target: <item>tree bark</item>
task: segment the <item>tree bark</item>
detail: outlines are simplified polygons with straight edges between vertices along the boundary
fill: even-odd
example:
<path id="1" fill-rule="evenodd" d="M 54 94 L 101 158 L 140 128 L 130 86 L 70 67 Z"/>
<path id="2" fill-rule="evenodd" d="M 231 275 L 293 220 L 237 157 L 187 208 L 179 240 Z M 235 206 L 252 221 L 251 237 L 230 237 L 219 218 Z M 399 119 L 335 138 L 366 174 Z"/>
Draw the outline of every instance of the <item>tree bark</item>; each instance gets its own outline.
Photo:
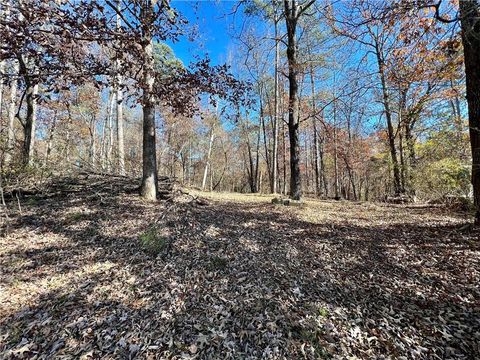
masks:
<path id="1" fill-rule="evenodd" d="M 469 1 L 460 1 L 460 13 L 461 19 L 462 39 L 464 50 L 464 56 L 466 79 L 466 90 L 468 107 L 469 125 L 470 141 L 472 156 L 472 176 L 471 180 L 473 187 L 473 191 L 475 210 L 475 224 L 480 226 L 480 68 L 479 64 L 480 54 L 480 23 L 478 20 L 480 16 L 480 0 L 471 0 Z"/>
<path id="2" fill-rule="evenodd" d="M 121 88 L 121 84 L 122 78 L 118 73 L 117 78 L 118 85 L 117 83 L 116 103 L 117 125 L 117 135 L 118 157 L 118 161 L 119 171 L 118 169 L 120 175 L 125 175 L 126 171 L 125 170 L 125 157 L 124 134 L 124 129 L 123 106 L 123 92 Z"/>
<path id="3" fill-rule="evenodd" d="M 24 165 L 31 165 L 32 163 L 35 135 L 36 116 L 38 87 L 38 79 L 33 78 L 30 73 L 30 70 L 27 64 L 28 60 L 21 54 L 17 57 L 19 65 L 19 75 L 23 76 L 25 84 L 26 115 L 25 120 L 22 124 L 23 125 L 24 139 L 22 151 L 22 161 Z"/>
<path id="4" fill-rule="evenodd" d="M 404 137 L 401 126 L 400 128 L 399 126 L 398 137 L 398 146 L 400 165 L 400 175 L 401 187 L 405 189 L 406 182 L 406 178 L 407 166 L 405 156 Z"/>
<path id="5" fill-rule="evenodd" d="M 5 164 L 9 164 L 12 157 L 12 153 L 14 149 L 14 124 L 16 113 L 16 101 L 17 97 L 18 77 L 19 67 L 18 62 L 14 60 L 13 68 L 13 72 L 14 76 L 11 82 L 10 89 L 10 96 L 8 110 L 7 138 L 7 147 L 4 160 L 5 160 Z"/>
<path id="6" fill-rule="evenodd" d="M 376 55 L 379 74 L 380 76 L 383 100 L 384 109 L 387 122 L 387 132 L 391 158 L 393 167 L 394 192 L 396 196 L 404 192 L 402 190 L 400 169 L 397 155 L 397 151 L 395 143 L 395 134 L 393 126 L 392 115 L 390 107 L 390 99 L 387 87 L 385 72 L 385 65 L 382 56 L 380 47 L 376 38 L 375 40 L 375 49 Z"/>
<path id="7" fill-rule="evenodd" d="M 2 117 L 1 117 L 3 106 L 3 96 L 4 82 L 5 62 L 6 61 L 0 61 L 0 120 L 1 122 Z M 4 124 L 0 122 L 0 131 L 3 125 Z M 1 11 L 0 9 L 0 17 L 2 16 Z"/>
<path id="8" fill-rule="evenodd" d="M 56 128 L 57 120 L 57 114 L 55 111 L 54 115 L 52 125 L 48 132 L 48 134 L 46 150 L 44 162 L 44 163 L 45 168 L 48 164 L 48 163 L 53 146 L 53 141 Z"/>
<path id="9" fill-rule="evenodd" d="M 209 145 L 207 155 L 206 160 L 203 177 L 202 185 L 202 189 L 204 192 L 206 187 L 207 177 L 208 171 L 210 167 L 210 163 L 211 153 L 213 145 L 214 139 L 214 128 L 212 127 L 209 141 Z"/>
<path id="10" fill-rule="evenodd" d="M 312 111 L 314 115 L 312 118 L 313 134 L 314 165 L 315 187 L 315 192 L 316 196 L 320 196 L 322 193 L 320 163 L 319 156 L 320 158 L 320 152 L 319 145 L 317 124 L 316 111 L 316 105 L 315 96 L 316 98 L 315 84 L 313 66 L 310 66 L 311 93 L 312 99 Z"/>
<path id="11" fill-rule="evenodd" d="M 262 128 L 265 159 L 267 167 L 270 185 L 270 190 L 273 194 L 273 176 L 272 172 L 273 168 L 270 158 L 269 143 L 267 137 L 267 133 L 266 126 L 265 117 L 263 114 L 263 110 L 262 106 L 261 95 L 260 96 L 260 120 Z"/>
<path id="12" fill-rule="evenodd" d="M 23 163 L 26 165 L 32 165 L 33 161 L 33 155 L 35 138 L 36 122 L 37 108 L 37 104 L 38 84 L 33 84 L 27 79 L 26 101 L 27 109 L 24 127 L 24 132 L 23 157 Z"/>
<path id="13" fill-rule="evenodd" d="M 318 135 L 319 141 L 320 170 L 323 188 L 323 195 L 328 198 L 328 185 L 325 168 L 324 157 L 324 149 L 325 137 L 323 136 Z"/>
<path id="14" fill-rule="evenodd" d="M 273 151 L 271 169 L 272 178 L 271 185 L 271 190 L 273 194 L 277 193 L 278 177 L 278 126 L 279 104 L 279 70 L 278 72 L 280 54 L 278 34 L 278 25 L 279 19 L 277 15 L 277 7 L 275 7 L 274 29 L 275 43 L 275 53 L 274 88 L 274 108 L 273 131 Z"/>
<path id="15" fill-rule="evenodd" d="M 90 165 L 94 170 L 96 167 L 96 119 L 95 115 L 92 115 L 89 126 L 90 137 L 90 141 L 89 156 Z"/>
<path id="16" fill-rule="evenodd" d="M 283 154 L 283 177 L 282 192 L 285 196 L 287 193 L 287 149 L 286 145 L 285 124 L 283 120 L 283 118 L 282 121 L 282 134 Z"/>
<path id="17" fill-rule="evenodd" d="M 417 121 L 413 121 L 409 119 L 405 125 L 405 136 L 406 146 L 408 154 L 407 159 L 408 157 L 408 165 L 406 177 L 408 188 L 410 195 L 415 196 L 416 192 L 414 185 L 414 173 L 416 169 L 417 162 L 416 158 L 415 143 L 415 139 L 413 133 L 413 124 Z"/>
<path id="18" fill-rule="evenodd" d="M 334 184 L 335 200 L 340 200 L 339 185 L 338 162 L 338 154 L 337 133 L 337 125 L 336 118 L 337 120 L 336 111 L 336 102 L 334 99 L 333 104 L 333 130 L 334 152 Z M 334 97 L 336 96 L 334 93 Z"/>
<path id="19" fill-rule="evenodd" d="M 157 199 L 158 187 L 157 161 L 156 158 L 156 139 L 155 116 L 155 102 L 153 90 L 155 80 L 154 73 L 153 42 L 150 25 L 154 17 L 154 10 L 157 0 L 149 0 L 144 3 L 144 7 L 142 13 L 143 31 L 143 53 L 144 57 L 143 78 L 143 150 L 143 169 L 141 191 L 141 195 L 147 200 L 154 201 Z"/>
<path id="20" fill-rule="evenodd" d="M 258 127 L 257 132 L 256 154 L 255 161 L 255 192 L 259 192 L 260 185 L 259 173 L 260 153 L 260 144 L 261 134 L 260 127 Z"/>
<path id="21" fill-rule="evenodd" d="M 295 200 L 300 200 L 302 193 L 301 184 L 300 161 L 299 131 L 298 112 L 298 71 L 297 56 L 296 31 L 298 20 L 298 13 L 297 15 L 298 6 L 296 0 L 284 0 L 287 35 L 287 49 L 288 69 L 289 91 L 288 118 L 288 127 L 290 142 L 290 197 Z"/>
<path id="22" fill-rule="evenodd" d="M 108 141 L 106 155 L 107 165 L 107 169 L 110 173 L 111 172 L 113 167 L 113 153 L 114 137 L 113 114 L 114 107 L 115 97 L 113 89 L 111 89 L 111 92 L 108 107 L 109 105 L 108 112 Z"/>
<path id="23" fill-rule="evenodd" d="M 3 106 L 4 82 L 4 78 L 8 77 L 4 75 L 6 62 L 5 60 L 1 60 L 0 63 L 0 131 L 3 124 L 2 122 L 1 124 L 2 116 L 1 118 Z M 0 18 L 5 18 L 6 20 L 9 16 L 9 12 L 10 4 L 8 0 L 4 5 L 5 9 L 4 9 L 0 7 Z"/>
<path id="24" fill-rule="evenodd" d="M 117 135 L 118 157 L 118 164 L 119 168 L 118 170 L 120 175 L 125 175 L 125 170 L 124 129 L 123 106 L 122 76 L 120 72 L 121 66 L 120 60 L 117 55 L 116 64 L 116 104 L 117 126 Z M 121 19 L 120 14 L 117 13 L 116 24 L 118 31 L 121 27 Z M 121 7 L 120 2 L 121 1 L 117 0 L 117 8 L 120 13 Z"/>

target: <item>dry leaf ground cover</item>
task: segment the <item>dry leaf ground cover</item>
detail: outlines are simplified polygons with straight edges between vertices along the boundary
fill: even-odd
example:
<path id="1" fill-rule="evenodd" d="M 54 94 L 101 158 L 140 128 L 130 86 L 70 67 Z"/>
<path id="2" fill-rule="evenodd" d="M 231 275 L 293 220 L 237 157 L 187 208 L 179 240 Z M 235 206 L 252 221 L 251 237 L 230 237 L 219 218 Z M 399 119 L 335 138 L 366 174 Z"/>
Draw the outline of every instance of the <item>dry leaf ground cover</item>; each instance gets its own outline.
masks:
<path id="1" fill-rule="evenodd" d="M 293 208 L 269 204 L 271 197 L 228 194 L 201 194 L 211 199 L 207 205 L 180 199 L 176 202 L 144 203 L 133 191 L 121 191 L 112 183 L 75 192 L 32 197 L 24 201 L 21 214 L 10 202 L 10 221 L 7 234 L 0 239 L 0 358 L 85 359 L 302 359 L 332 358 L 337 359 L 472 359 L 480 357 L 480 231 L 464 229 L 466 214 L 449 214 L 440 209 L 349 202 L 307 201 L 303 208 Z M 158 248 L 145 247 L 145 239 L 159 242 Z"/>

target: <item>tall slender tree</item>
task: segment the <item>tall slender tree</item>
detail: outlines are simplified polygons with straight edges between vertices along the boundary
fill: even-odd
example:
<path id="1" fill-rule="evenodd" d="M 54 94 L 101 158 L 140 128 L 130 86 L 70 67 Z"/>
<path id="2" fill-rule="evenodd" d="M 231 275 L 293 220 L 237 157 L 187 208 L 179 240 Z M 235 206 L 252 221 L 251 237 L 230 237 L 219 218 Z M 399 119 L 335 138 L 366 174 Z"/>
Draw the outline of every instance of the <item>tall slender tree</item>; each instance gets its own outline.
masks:
<path id="1" fill-rule="evenodd" d="M 299 4 L 297 0 L 284 0 L 284 15 L 287 31 L 287 49 L 288 71 L 289 92 L 288 113 L 288 128 L 290 143 L 290 195 L 292 199 L 299 200 L 302 195 L 302 186 L 300 166 L 300 141 L 299 137 L 298 96 L 299 87 L 298 83 L 299 69 L 299 65 L 297 61 L 297 52 L 298 48 L 297 39 L 297 29 L 301 16 L 313 5 L 315 1 L 307 1 Z"/>

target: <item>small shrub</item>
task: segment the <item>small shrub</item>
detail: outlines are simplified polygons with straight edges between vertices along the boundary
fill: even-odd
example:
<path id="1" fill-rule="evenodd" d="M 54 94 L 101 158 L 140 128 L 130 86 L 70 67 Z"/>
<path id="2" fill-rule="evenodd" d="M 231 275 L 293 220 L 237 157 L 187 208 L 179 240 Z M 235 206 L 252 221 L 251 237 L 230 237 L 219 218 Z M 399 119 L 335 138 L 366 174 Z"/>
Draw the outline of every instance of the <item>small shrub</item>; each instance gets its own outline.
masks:
<path id="1" fill-rule="evenodd" d="M 429 162 L 421 166 L 419 166 L 415 174 L 414 185 L 420 198 L 435 199 L 440 199 L 448 196 L 463 197 L 468 197 L 471 189 L 470 180 L 471 173 L 468 165 L 457 159 L 453 158 L 444 158 L 439 160 Z"/>
<path id="2" fill-rule="evenodd" d="M 319 307 L 318 313 L 320 317 L 326 317 L 330 314 L 329 313 L 328 309 L 327 309 L 323 307 L 321 307 L 320 309 Z"/>
<path id="3" fill-rule="evenodd" d="M 142 246 L 147 252 L 153 255 L 157 255 L 163 251 L 167 247 L 168 241 L 166 237 L 161 235 L 156 227 L 152 227 L 140 235 L 139 239 Z"/>

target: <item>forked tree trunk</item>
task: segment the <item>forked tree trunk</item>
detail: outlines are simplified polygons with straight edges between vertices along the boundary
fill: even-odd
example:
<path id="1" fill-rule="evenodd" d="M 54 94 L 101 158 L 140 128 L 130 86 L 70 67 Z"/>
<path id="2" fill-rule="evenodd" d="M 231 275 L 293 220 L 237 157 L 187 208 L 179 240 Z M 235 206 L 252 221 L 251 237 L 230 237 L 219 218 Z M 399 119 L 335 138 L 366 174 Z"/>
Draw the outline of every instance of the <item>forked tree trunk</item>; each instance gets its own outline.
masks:
<path id="1" fill-rule="evenodd" d="M 464 50 L 464 56 L 466 79 L 466 88 L 468 108 L 470 141 L 472 154 L 472 180 L 475 209 L 475 224 L 480 226 L 480 68 L 479 64 L 480 58 L 480 24 L 479 20 L 480 14 L 480 0 L 471 0 L 469 1 L 460 1 L 460 10 L 462 34 L 462 38 Z"/>

